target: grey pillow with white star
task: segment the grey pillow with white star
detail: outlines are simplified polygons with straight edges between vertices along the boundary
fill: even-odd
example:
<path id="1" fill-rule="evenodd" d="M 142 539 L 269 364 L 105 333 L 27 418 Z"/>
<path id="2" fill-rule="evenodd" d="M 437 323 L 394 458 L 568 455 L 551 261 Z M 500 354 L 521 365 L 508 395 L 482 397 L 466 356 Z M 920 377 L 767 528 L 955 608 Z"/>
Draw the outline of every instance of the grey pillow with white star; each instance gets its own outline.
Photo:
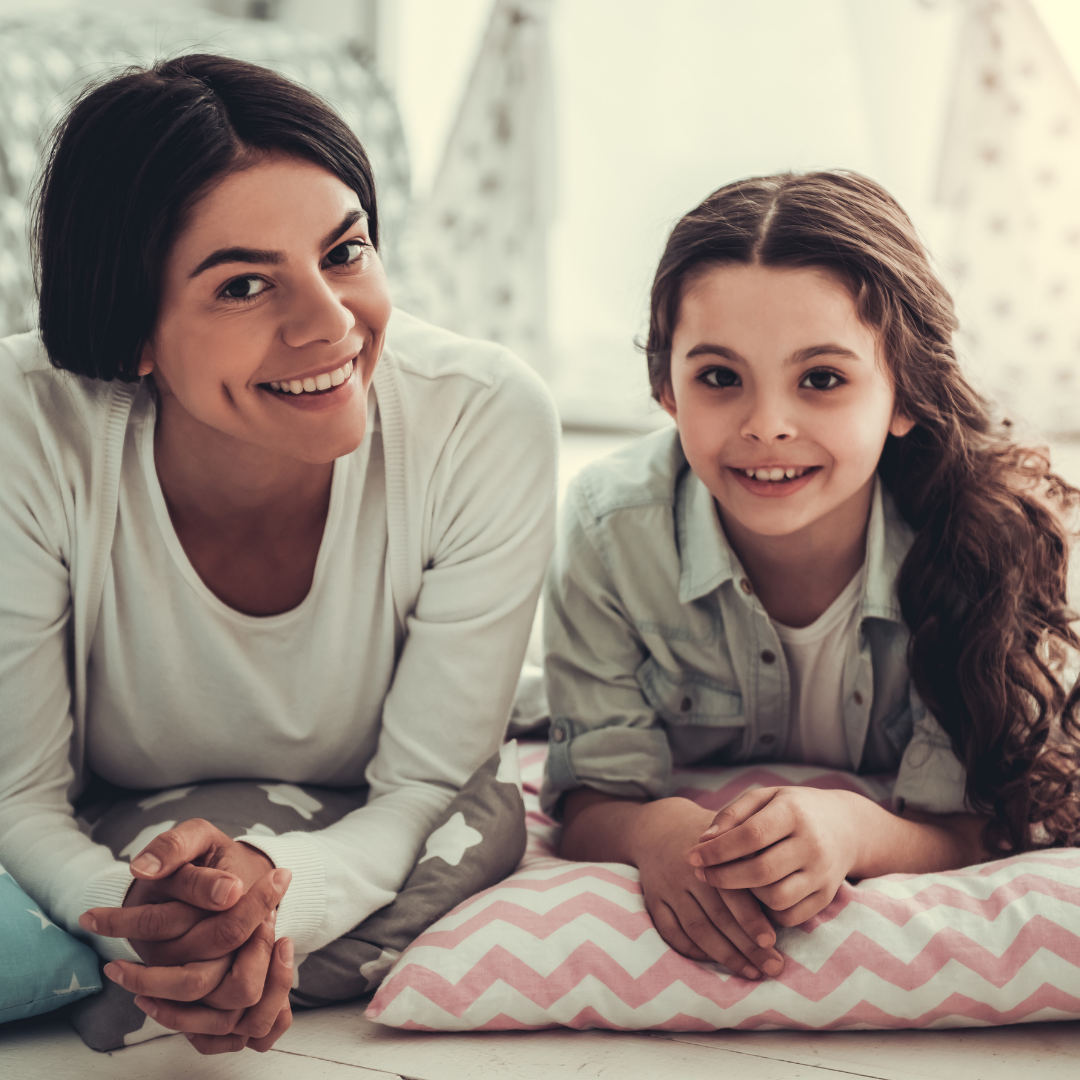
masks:
<path id="1" fill-rule="evenodd" d="M 348 999 L 373 991 L 410 941 L 463 900 L 512 873 L 524 852 L 526 837 L 516 743 L 511 742 L 479 768 L 439 817 L 414 867 L 395 900 L 334 942 L 311 954 L 297 956 L 296 984 L 290 998 L 295 1006 L 310 1007 Z M 335 789 L 261 781 L 220 781 L 127 796 L 84 812 L 93 839 L 108 846 L 118 858 L 129 860 L 158 835 L 188 818 L 203 818 L 231 836 L 322 830 L 366 802 L 367 788 Z M 102 992 L 77 1004 L 71 1021 L 87 1044 L 98 1050 L 111 1050 L 169 1033 L 134 1005 L 134 995 L 104 977 Z"/>

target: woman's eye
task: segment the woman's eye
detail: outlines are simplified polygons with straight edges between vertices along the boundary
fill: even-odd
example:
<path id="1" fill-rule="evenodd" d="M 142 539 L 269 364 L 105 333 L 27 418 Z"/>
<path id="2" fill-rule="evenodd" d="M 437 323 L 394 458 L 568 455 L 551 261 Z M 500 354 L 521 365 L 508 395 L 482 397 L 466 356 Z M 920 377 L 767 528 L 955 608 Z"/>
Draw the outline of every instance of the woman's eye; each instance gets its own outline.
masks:
<path id="1" fill-rule="evenodd" d="M 732 369 L 724 367 L 709 368 L 698 377 L 709 386 L 719 388 L 727 388 L 739 385 L 739 377 Z"/>
<path id="2" fill-rule="evenodd" d="M 817 369 L 806 374 L 800 382 L 800 387 L 820 391 L 831 390 L 841 385 L 844 380 L 835 372 L 823 369 Z"/>
<path id="3" fill-rule="evenodd" d="M 332 266 L 346 266 L 359 260 L 363 257 L 368 246 L 366 242 L 359 240 L 351 240 L 335 246 L 326 256 L 325 262 Z"/>
<path id="4" fill-rule="evenodd" d="M 267 284 L 259 277 L 241 277 L 232 280 L 225 286 L 220 295 L 225 299 L 242 300 L 251 299 L 265 291 Z"/>

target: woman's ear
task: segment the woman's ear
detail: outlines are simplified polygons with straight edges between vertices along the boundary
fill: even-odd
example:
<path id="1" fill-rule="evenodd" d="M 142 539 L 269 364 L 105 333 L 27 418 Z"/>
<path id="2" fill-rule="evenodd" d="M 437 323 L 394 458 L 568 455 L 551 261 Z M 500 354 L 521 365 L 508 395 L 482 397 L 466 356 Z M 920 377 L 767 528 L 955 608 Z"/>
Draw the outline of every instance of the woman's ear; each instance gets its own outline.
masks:
<path id="1" fill-rule="evenodd" d="M 141 377 L 151 374 L 154 369 L 153 349 L 151 344 L 147 343 L 143 348 L 137 370 L 137 374 Z"/>
<path id="2" fill-rule="evenodd" d="M 658 399 L 660 405 L 672 418 L 677 421 L 677 409 L 675 400 L 672 391 L 670 380 L 665 383 L 659 394 Z"/>
<path id="3" fill-rule="evenodd" d="M 889 427 L 889 433 L 897 438 L 901 438 L 907 435 L 915 425 L 915 421 L 907 417 L 900 413 L 895 412 Z"/>

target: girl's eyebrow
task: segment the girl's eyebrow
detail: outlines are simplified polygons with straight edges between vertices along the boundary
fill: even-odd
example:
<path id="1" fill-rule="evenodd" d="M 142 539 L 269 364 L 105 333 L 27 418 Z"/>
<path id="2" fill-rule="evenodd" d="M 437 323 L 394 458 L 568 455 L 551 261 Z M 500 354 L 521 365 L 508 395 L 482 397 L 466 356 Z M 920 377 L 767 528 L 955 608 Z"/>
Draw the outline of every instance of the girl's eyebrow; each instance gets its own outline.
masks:
<path id="1" fill-rule="evenodd" d="M 700 343 L 689 350 L 685 355 L 685 359 L 689 360 L 701 355 L 713 355 L 736 362 L 746 363 L 745 359 L 734 350 L 724 346 L 707 343 Z"/>
<path id="2" fill-rule="evenodd" d="M 206 270 L 225 263 L 238 262 L 259 265 L 278 265 L 288 260 L 284 252 L 262 249 L 258 249 L 235 246 L 227 248 L 218 249 L 202 261 L 189 275 L 189 280 L 195 278 Z M 320 250 L 329 246 L 347 230 L 362 219 L 366 219 L 368 215 L 360 208 L 348 212 L 339 224 L 322 238 L 319 243 Z"/>
<path id="3" fill-rule="evenodd" d="M 860 356 L 849 348 L 833 343 L 828 343 L 799 349 L 784 362 L 788 366 L 801 364 L 820 356 L 834 356 L 857 361 L 861 360 Z M 737 351 L 724 346 L 708 343 L 697 344 L 685 354 L 685 359 L 689 360 L 702 355 L 714 355 L 735 362 L 748 363 Z"/>

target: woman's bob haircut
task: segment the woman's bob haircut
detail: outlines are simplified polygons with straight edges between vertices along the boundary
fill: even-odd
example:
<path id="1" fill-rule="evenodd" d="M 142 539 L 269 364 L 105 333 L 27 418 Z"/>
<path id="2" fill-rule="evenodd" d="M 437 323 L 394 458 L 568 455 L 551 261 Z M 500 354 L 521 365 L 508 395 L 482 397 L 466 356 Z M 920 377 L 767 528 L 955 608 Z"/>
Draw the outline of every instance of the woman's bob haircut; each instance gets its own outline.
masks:
<path id="1" fill-rule="evenodd" d="M 55 132 L 42 174 L 33 215 L 33 239 L 41 337 L 51 361 L 58 368 L 104 380 L 136 381 L 139 359 L 156 325 L 164 263 L 188 213 L 215 182 L 273 152 L 308 160 L 330 172 L 356 193 L 368 216 L 372 244 L 378 245 L 376 197 L 370 162 L 352 130 L 317 95 L 263 67 L 219 55 L 191 54 L 128 72 L 84 92 Z"/>

